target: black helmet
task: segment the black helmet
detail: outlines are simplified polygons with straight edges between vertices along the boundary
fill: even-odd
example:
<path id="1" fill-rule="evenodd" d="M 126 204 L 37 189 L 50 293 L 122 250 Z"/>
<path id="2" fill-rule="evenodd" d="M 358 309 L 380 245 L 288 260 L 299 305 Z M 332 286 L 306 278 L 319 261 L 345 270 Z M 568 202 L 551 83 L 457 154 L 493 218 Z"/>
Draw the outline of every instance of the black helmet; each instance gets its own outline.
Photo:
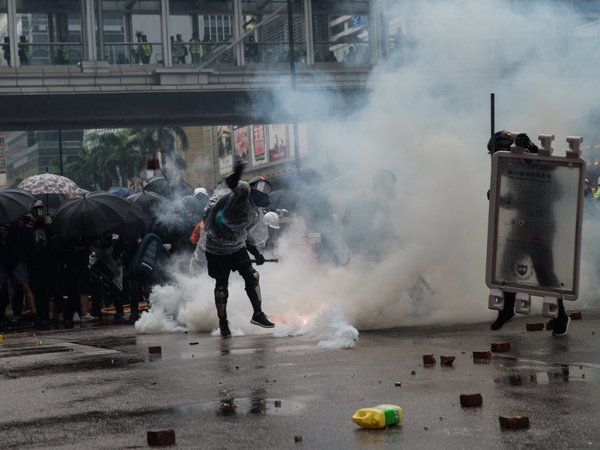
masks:
<path id="1" fill-rule="evenodd" d="M 259 176 L 261 177 L 255 177 L 248 181 L 251 188 L 251 198 L 255 205 L 261 207 L 267 207 L 270 202 L 269 195 L 272 189 L 271 183 L 265 177 Z"/>
<path id="2" fill-rule="evenodd" d="M 268 181 L 266 177 L 262 176 L 251 178 L 248 182 L 252 189 L 258 190 L 259 192 L 263 192 L 267 194 L 271 192 L 272 188 L 272 184 Z"/>
<path id="3" fill-rule="evenodd" d="M 510 131 L 502 130 L 495 133 L 493 137 L 488 141 L 487 147 L 490 154 L 492 154 L 497 151 L 506 150 L 510 150 L 511 145 L 514 143 L 514 136 Z"/>

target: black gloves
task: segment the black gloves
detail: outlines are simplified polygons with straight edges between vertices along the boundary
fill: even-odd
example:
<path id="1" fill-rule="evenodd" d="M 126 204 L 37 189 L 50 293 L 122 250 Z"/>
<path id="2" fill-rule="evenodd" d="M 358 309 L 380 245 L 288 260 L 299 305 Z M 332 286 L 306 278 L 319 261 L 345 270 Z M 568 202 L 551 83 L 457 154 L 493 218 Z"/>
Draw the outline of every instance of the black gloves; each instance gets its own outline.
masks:
<path id="1" fill-rule="evenodd" d="M 538 148 L 530 139 L 527 134 L 523 133 L 521 133 L 516 136 L 515 140 L 515 144 L 520 147 L 524 148 L 527 151 L 531 153 L 538 153 Z"/>
<path id="2" fill-rule="evenodd" d="M 244 168 L 244 164 L 241 160 L 237 160 L 234 166 L 234 172 L 225 178 L 225 182 L 230 189 L 233 190 L 237 187 Z"/>
<path id="3" fill-rule="evenodd" d="M 265 260 L 264 256 L 260 253 L 256 246 L 251 245 L 246 243 L 246 247 L 249 253 L 250 253 L 255 257 L 255 261 L 257 265 L 261 265 L 264 264 Z"/>

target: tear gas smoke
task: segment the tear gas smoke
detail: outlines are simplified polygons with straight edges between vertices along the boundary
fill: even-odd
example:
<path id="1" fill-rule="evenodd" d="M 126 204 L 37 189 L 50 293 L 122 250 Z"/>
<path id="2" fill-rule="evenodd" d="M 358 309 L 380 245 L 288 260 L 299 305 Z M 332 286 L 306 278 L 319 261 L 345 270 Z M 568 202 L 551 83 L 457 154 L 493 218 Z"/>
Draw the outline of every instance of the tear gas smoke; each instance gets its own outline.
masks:
<path id="1" fill-rule="evenodd" d="M 328 265 L 317 262 L 312 251 L 298 239 L 303 233 L 300 224 L 290 228 L 280 241 L 281 264 L 259 266 L 264 309 L 278 321 L 277 334 L 308 334 L 326 344 L 338 337 L 334 346 L 343 347 L 357 335 L 351 329 L 379 329 L 384 327 L 464 323 L 491 320 L 496 314 L 488 309 L 485 269 L 490 159 L 486 147 L 490 129 L 489 94 L 496 93 L 496 128 L 527 132 L 535 142 L 538 133 L 556 134 L 555 154 L 564 154 L 566 135 L 581 135 L 587 144 L 597 138 L 593 123 L 600 95 L 596 88 L 598 53 L 591 40 L 578 37 L 585 21 L 572 9 L 547 2 L 519 4 L 505 1 L 473 1 L 395 2 L 386 16 L 395 20 L 403 41 L 399 51 L 373 72 L 362 108 L 337 114 L 326 95 L 312 96 L 303 92 L 282 94 L 280 104 L 291 109 L 309 108 L 314 120 L 310 127 L 314 158 L 306 165 L 328 163 L 333 168 L 317 188 L 328 197 L 331 209 L 326 214 L 336 214 L 333 229 L 343 223 L 344 212 L 354 208 L 367 219 L 354 234 L 363 236 L 378 252 L 355 251 L 348 265 Z M 177 286 L 156 288 L 153 294 L 152 314 L 156 305 L 192 331 L 206 331 L 216 327 L 212 280 L 202 274 L 195 278 L 179 277 Z M 580 301 L 575 306 L 594 305 L 598 283 L 594 269 L 599 253 L 590 243 L 600 232 L 597 219 L 585 221 Z M 248 323 L 251 310 L 238 274 L 231 275 L 229 311 L 233 329 L 240 333 L 262 332 Z M 377 223 L 372 175 L 383 167 L 397 174 L 396 195 L 385 200 L 384 224 Z M 152 315 L 145 315 L 136 325 L 140 332 L 152 330 Z M 533 301 L 535 313 L 540 302 Z"/>

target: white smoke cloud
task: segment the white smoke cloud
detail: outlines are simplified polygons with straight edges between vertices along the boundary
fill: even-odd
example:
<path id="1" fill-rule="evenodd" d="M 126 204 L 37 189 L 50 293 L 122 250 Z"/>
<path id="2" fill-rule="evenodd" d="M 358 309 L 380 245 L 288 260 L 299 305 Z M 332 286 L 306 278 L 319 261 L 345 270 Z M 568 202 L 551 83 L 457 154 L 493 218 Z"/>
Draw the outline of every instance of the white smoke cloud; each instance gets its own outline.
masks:
<path id="1" fill-rule="evenodd" d="M 319 151 L 334 168 L 329 185 L 334 212 L 340 216 L 350 201 L 366 215 L 372 212 L 366 200 L 371 188 L 371 175 L 383 167 L 397 174 L 397 197 L 393 200 L 390 221 L 396 237 L 386 243 L 386 252 L 375 262 L 355 254 L 347 266 L 322 265 L 301 238 L 301 224 L 290 228 L 280 243 L 281 263 L 259 266 L 264 309 L 277 321 L 276 335 L 305 335 L 315 337 L 326 346 L 350 347 L 359 330 L 404 326 L 468 323 L 493 319 L 495 313 L 488 310 L 485 271 L 490 159 L 486 149 L 490 128 L 490 92 L 496 94 L 496 128 L 527 132 L 535 142 L 538 134 L 555 134 L 555 154 L 564 154 L 566 135 L 596 138 L 592 120 L 600 95 L 596 88 L 596 49 L 573 37 L 573 31 L 584 22 L 568 9 L 544 2 L 525 6 L 502 0 L 398 2 L 390 7 L 389 18 L 400 17 L 407 43 L 402 53 L 374 70 L 362 108 L 334 115 L 334 103 L 326 95 L 282 94 L 280 104 L 291 109 L 308 108 L 315 120 L 310 129 Z M 153 310 L 158 305 L 191 331 L 213 331 L 217 324 L 213 300 L 213 280 L 204 275 L 178 279 L 177 287 L 157 288 L 153 294 Z M 600 232 L 597 221 L 587 220 L 584 229 L 581 293 L 577 307 L 594 304 L 599 281 L 594 269 L 598 251 L 590 244 Z M 268 332 L 248 324 L 251 312 L 239 275 L 232 273 L 228 311 L 234 334 Z M 136 327 L 143 333 L 153 329 L 151 315 L 144 315 Z"/>

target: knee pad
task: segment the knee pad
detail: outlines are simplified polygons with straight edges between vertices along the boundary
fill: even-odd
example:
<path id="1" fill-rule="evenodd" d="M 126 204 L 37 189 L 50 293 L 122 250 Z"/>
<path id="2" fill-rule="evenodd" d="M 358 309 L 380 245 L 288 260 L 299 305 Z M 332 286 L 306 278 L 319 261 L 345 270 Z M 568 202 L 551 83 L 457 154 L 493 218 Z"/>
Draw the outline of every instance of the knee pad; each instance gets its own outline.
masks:
<path id="1" fill-rule="evenodd" d="M 228 295 L 228 291 L 227 287 L 223 286 L 216 286 L 214 292 L 215 298 L 215 302 L 218 303 L 227 303 Z"/>
<path id="2" fill-rule="evenodd" d="M 253 269 L 252 268 L 253 275 L 254 281 L 255 279 L 255 284 L 258 285 L 259 283 L 260 276 L 259 272 Z"/>

